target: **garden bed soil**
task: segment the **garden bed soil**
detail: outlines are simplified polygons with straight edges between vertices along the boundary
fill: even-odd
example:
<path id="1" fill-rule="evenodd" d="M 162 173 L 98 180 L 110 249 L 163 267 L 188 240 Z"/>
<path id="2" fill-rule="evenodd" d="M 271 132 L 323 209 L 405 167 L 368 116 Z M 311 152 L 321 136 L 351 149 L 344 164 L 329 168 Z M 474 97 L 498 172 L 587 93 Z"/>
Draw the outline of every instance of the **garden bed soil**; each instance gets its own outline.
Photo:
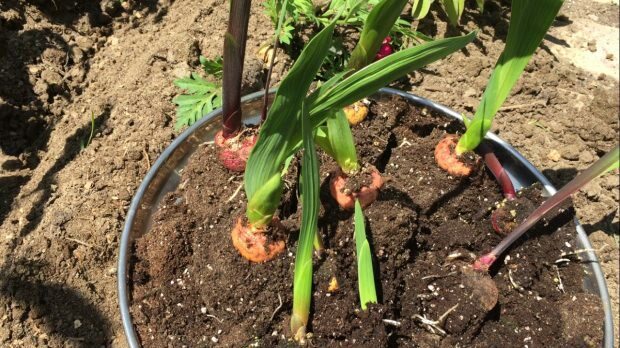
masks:
<path id="1" fill-rule="evenodd" d="M 460 124 L 395 98 L 372 103 L 369 119 L 353 129 L 361 161 L 376 165 L 386 182 L 377 201 L 364 211 L 368 236 L 373 252 L 379 302 L 366 312 L 359 309 L 352 214 L 341 210 L 329 194 L 329 174 L 322 175 L 319 231 L 326 246 L 320 258 L 315 258 L 314 284 L 308 341 L 312 346 L 407 347 L 492 346 L 500 342 L 521 342 L 529 346 L 600 346 L 603 338 L 601 299 L 583 291 L 584 268 L 577 255 L 562 256 L 577 249 L 573 207 L 567 205 L 539 223 L 490 269 L 490 277 L 467 269 L 475 256 L 489 250 L 502 238 L 492 230 L 490 212 L 503 198 L 494 177 L 482 166 L 469 178 L 452 178 L 434 164 L 433 148 L 445 134 L 462 131 Z M 245 210 L 242 176 L 228 172 L 217 161 L 217 151 L 213 144 L 202 144 L 183 171 L 180 188 L 165 196 L 150 231 L 135 242 L 130 283 L 133 319 L 141 342 L 146 346 L 283 346 L 291 344 L 289 324 L 292 301 L 292 285 L 295 251 L 301 211 L 297 197 L 298 160 L 286 178 L 286 189 L 279 218 L 290 231 L 285 252 L 271 262 L 256 265 L 243 260 L 231 244 L 230 230 Z M 541 189 L 534 187 L 522 191 L 519 198 L 537 204 L 542 202 Z M 337 167 L 329 157 L 321 155 L 322 173 L 334 171 Z M 328 289 L 334 278 L 338 281 L 338 290 Z"/>

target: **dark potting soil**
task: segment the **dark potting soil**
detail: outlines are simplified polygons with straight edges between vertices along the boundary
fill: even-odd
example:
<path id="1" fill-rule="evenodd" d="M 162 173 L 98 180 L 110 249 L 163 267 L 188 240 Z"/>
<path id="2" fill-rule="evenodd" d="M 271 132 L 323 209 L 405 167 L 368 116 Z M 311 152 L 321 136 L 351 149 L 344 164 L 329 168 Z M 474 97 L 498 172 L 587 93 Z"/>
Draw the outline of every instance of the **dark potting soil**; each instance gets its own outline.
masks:
<path id="1" fill-rule="evenodd" d="M 378 200 L 364 211 L 368 237 L 375 256 L 374 262 L 379 303 L 361 312 L 357 288 L 357 270 L 351 213 L 340 210 L 329 194 L 329 174 L 322 176 L 319 230 L 325 245 L 322 256 L 315 258 L 313 298 L 308 343 L 317 347 L 484 347 L 497 345 L 562 347 L 571 346 L 600 346 L 602 339 L 602 311 L 599 298 L 583 291 L 584 267 L 579 261 L 573 223 L 574 211 L 568 204 L 540 223 L 510 249 L 491 269 L 488 276 L 468 271 L 467 265 L 478 255 L 490 250 L 502 238 L 491 228 L 490 217 L 493 207 L 502 201 L 500 188 L 490 173 L 482 166 L 469 178 L 452 178 L 434 164 L 433 149 L 443 134 L 463 131 L 458 123 L 409 105 L 400 98 L 372 104 L 368 120 L 353 128 L 360 160 L 377 166 L 386 181 Z M 299 161 L 294 162 L 286 179 L 285 192 L 279 216 L 290 232 L 285 253 L 266 264 L 252 264 L 240 257 L 230 242 L 230 230 L 246 209 L 241 176 L 229 173 L 218 164 L 214 145 L 205 144 L 196 152 L 183 172 L 179 190 L 167 195 L 155 217 L 151 231 L 135 242 L 132 281 L 132 314 L 141 343 L 148 347 L 180 346 L 266 347 L 293 345 L 289 325 L 292 297 L 293 265 L 301 212 L 297 196 Z M 543 201 L 538 187 L 521 191 L 520 196 L 537 204 Z M 323 174 L 335 169 L 335 162 L 321 155 Z M 329 289 L 336 278 L 338 290 Z"/>

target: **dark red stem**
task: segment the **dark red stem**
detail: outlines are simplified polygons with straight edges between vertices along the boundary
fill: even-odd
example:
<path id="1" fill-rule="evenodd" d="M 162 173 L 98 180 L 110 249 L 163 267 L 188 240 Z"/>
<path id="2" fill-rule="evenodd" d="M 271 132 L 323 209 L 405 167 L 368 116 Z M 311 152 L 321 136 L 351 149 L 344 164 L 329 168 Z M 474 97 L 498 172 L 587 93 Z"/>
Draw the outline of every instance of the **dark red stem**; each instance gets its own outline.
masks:
<path id="1" fill-rule="evenodd" d="M 241 85 L 245 52 L 247 37 L 247 31 L 250 13 L 251 0 L 230 0 L 230 11 L 227 31 L 225 35 L 224 48 L 223 71 L 223 135 L 225 139 L 231 138 L 237 134 L 241 128 Z"/>
<path id="2" fill-rule="evenodd" d="M 261 122 L 264 122 L 266 120 L 268 107 L 267 106 L 268 102 L 269 90 L 273 68 L 279 40 L 274 40 L 273 49 L 271 56 L 270 63 L 265 83 L 265 91 L 263 101 L 263 106 L 261 116 Z"/>
<path id="3" fill-rule="evenodd" d="M 505 198 L 509 200 L 512 200 L 516 198 L 516 193 L 513 184 L 509 177 L 507 172 L 497 158 L 492 149 L 489 145 L 483 142 L 478 146 L 478 149 L 482 155 L 484 159 L 485 163 L 487 167 L 492 173 L 500 184 Z"/>

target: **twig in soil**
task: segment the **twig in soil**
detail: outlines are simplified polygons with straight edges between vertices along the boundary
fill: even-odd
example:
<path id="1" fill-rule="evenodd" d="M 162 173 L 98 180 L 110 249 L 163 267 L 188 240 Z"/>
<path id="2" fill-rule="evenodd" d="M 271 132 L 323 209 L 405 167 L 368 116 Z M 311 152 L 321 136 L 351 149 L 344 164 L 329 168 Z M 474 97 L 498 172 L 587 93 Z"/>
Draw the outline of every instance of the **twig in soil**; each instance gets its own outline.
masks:
<path id="1" fill-rule="evenodd" d="M 81 337 L 67 337 L 67 340 L 72 341 L 85 341 L 85 338 Z"/>
<path id="2" fill-rule="evenodd" d="M 526 290 L 514 280 L 512 276 L 512 270 L 509 269 L 508 272 L 508 276 L 511 284 L 516 290 L 520 292 L 524 292 Z"/>
<path id="3" fill-rule="evenodd" d="M 599 252 L 603 250 L 607 247 L 607 243 L 600 247 L 602 248 L 596 249 L 590 248 L 578 249 L 571 252 L 562 252 L 560 256 L 560 257 L 564 258 L 567 256 L 574 256 L 582 253 L 593 252 Z"/>
<path id="4" fill-rule="evenodd" d="M 223 320 L 219 318 L 214 315 L 210 314 L 207 314 L 204 316 L 215 319 L 216 320 L 220 323 L 223 323 Z"/>
<path id="5" fill-rule="evenodd" d="M 90 248 L 100 250 L 101 248 L 97 246 L 84 242 L 80 240 L 68 237 L 65 236 L 64 238 L 69 241 L 71 241 L 85 246 Z"/>
<path id="6" fill-rule="evenodd" d="M 279 310 L 282 308 L 283 304 L 280 294 L 278 292 L 278 296 L 279 304 L 274 311 L 271 316 L 270 321 L 272 321 Z"/>
<path id="7" fill-rule="evenodd" d="M 521 104 L 510 105 L 504 106 L 499 108 L 499 111 L 506 111 L 518 109 L 527 108 L 533 106 L 538 106 L 536 105 L 544 106 L 546 102 L 540 101 L 536 101 L 536 102 Z"/>
<path id="8" fill-rule="evenodd" d="M 402 325 L 401 322 L 395 321 L 396 320 L 386 319 L 381 320 L 386 324 L 392 326 L 396 327 L 400 327 Z"/>
<path id="9" fill-rule="evenodd" d="M 406 139 L 408 138 L 404 138 L 402 142 L 397 148 L 400 148 L 404 146 L 405 145 L 409 146 L 413 145 Z"/>
<path id="10" fill-rule="evenodd" d="M 429 319 L 425 316 L 417 315 L 419 314 L 414 315 L 414 318 L 419 320 L 422 324 L 427 325 L 430 332 L 434 334 L 438 334 L 444 336 L 447 334 L 441 327 L 448 315 L 456 309 L 460 304 L 456 304 L 439 317 L 438 320 L 434 321 Z"/>
<path id="11" fill-rule="evenodd" d="M 157 293 L 158 293 L 161 288 L 162 287 L 157 287 L 153 289 L 152 289 L 147 292 L 142 296 L 133 300 L 136 302 L 141 302 L 145 300 L 147 298 Z"/>
<path id="12" fill-rule="evenodd" d="M 560 292 L 565 293 L 565 291 L 561 276 L 558 267 L 554 265 L 555 266 L 553 266 L 556 272 L 557 276 L 557 280 L 558 284 L 557 287 Z"/>
<path id="13" fill-rule="evenodd" d="M 560 258 L 554 261 L 555 264 L 564 263 L 569 263 L 571 260 L 567 258 Z"/>
<path id="14" fill-rule="evenodd" d="M 227 181 L 229 183 L 230 183 L 239 177 L 236 175 L 234 175 L 230 177 Z"/>
<path id="15" fill-rule="evenodd" d="M 383 139 L 377 135 L 376 134 L 372 134 L 373 137 L 385 144 L 388 144 L 388 140 L 387 142 L 385 139 Z"/>
<path id="16" fill-rule="evenodd" d="M 450 272 L 450 273 L 443 275 L 431 275 L 422 277 L 421 279 L 424 280 L 432 279 L 433 280 L 448 277 L 453 275 L 457 273 L 455 272 Z"/>
<path id="17" fill-rule="evenodd" d="M 241 183 L 239 185 L 232 195 L 227 199 L 226 203 L 230 203 L 238 194 L 243 187 L 243 185 L 245 184 Z"/>
<path id="18" fill-rule="evenodd" d="M 147 170 L 150 170 L 151 166 L 151 161 L 149 156 L 148 153 L 144 147 L 143 150 L 143 154 L 144 154 L 147 165 Z"/>

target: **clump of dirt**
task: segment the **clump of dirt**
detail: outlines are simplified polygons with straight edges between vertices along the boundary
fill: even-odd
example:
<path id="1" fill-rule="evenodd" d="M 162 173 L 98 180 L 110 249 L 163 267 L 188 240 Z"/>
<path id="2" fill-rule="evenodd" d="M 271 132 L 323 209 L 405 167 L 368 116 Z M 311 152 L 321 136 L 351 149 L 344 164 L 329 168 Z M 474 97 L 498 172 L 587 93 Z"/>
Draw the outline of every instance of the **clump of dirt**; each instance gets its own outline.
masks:
<path id="1" fill-rule="evenodd" d="M 389 178 L 377 201 L 365 210 L 369 240 L 374 251 L 379 303 L 366 311 L 360 311 L 357 290 L 357 268 L 351 213 L 340 209 L 329 193 L 327 177 L 322 184 L 319 229 L 326 248 L 322 257 L 316 260 L 309 341 L 318 346 L 358 345 L 411 346 L 429 340 L 444 346 L 486 346 L 502 340 L 532 342 L 553 342 L 559 346 L 576 343 L 601 344 L 603 335 L 600 328 L 594 328 L 603 315 L 600 303 L 593 303 L 583 288 L 583 265 L 573 261 L 558 263 L 564 249 L 576 245 L 572 209 L 565 209 L 538 224 L 486 275 L 473 270 L 470 265 L 474 257 L 490 249 L 500 239 L 492 230 L 490 212 L 503 197 L 491 173 L 480 167 L 471 178 L 454 179 L 434 165 L 433 148 L 447 131 L 462 131 L 458 123 L 418 109 L 401 106 L 396 122 L 384 114 L 370 113 L 368 120 L 352 130 L 356 139 L 365 139 L 361 147 L 378 147 L 373 153 L 383 153 L 389 149 L 383 142 L 375 146 L 370 135 L 373 129 L 389 129 L 385 139 L 393 138 L 403 146 L 392 146 L 382 174 Z M 155 218 L 153 230 L 137 240 L 132 308 L 140 340 L 145 344 L 159 346 L 173 342 L 191 347 L 208 341 L 230 346 L 287 344 L 291 336 L 288 328 L 289 314 L 292 307 L 291 287 L 296 237 L 300 222 L 299 206 L 290 216 L 279 216 L 290 229 L 288 253 L 264 264 L 251 264 L 240 257 L 232 246 L 229 235 L 237 216 L 244 214 L 245 204 L 242 195 L 231 199 L 239 182 L 217 163 L 214 146 L 206 145 L 193 155 L 182 175 L 182 188 L 167 196 Z M 570 301 L 578 296 L 584 300 L 583 320 L 558 320 L 576 305 Z M 523 190 L 519 198 L 538 206 L 543 200 L 539 187 Z M 379 101 L 377 105 L 386 104 L 389 110 L 399 109 L 393 100 Z M 332 168 L 336 163 L 322 155 L 322 168 Z M 432 130 L 421 135 L 414 132 L 425 127 Z M 373 158 L 360 157 L 360 161 L 369 162 Z M 563 335 L 568 326 L 573 335 Z M 289 181 L 297 181 L 294 173 Z"/>

